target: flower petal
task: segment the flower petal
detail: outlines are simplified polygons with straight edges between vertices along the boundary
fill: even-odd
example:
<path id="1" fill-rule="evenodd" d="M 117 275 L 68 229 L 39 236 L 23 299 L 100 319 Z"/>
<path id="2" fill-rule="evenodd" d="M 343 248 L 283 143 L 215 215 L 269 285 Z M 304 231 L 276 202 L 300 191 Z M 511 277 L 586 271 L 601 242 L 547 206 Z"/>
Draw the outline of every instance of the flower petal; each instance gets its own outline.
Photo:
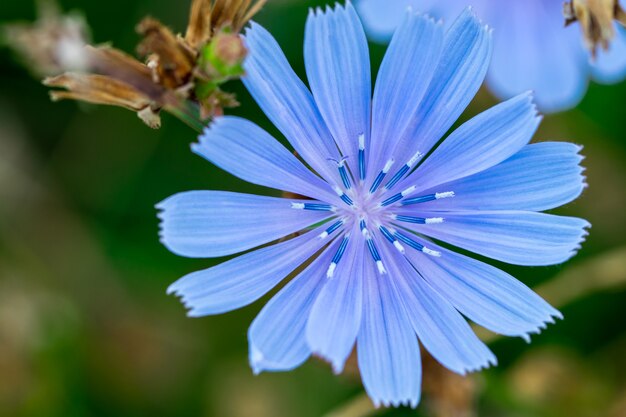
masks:
<path id="1" fill-rule="evenodd" d="M 494 355 L 484 343 L 478 339 L 466 321 L 443 297 L 433 290 L 415 268 L 419 268 L 420 264 L 411 265 L 406 258 L 387 245 L 381 248 L 381 253 L 386 262 L 388 273 L 396 284 L 399 296 L 406 310 L 409 319 L 422 345 L 430 352 L 432 356 L 449 369 L 460 374 L 479 370 L 490 365 L 496 365 L 497 361 Z"/>
<path id="2" fill-rule="evenodd" d="M 413 124 L 420 119 L 423 109 L 419 106 L 429 88 L 430 81 L 439 63 L 443 48 L 444 30 L 441 23 L 437 23 L 428 17 L 405 11 L 404 17 L 394 35 L 379 70 L 373 99 L 372 136 L 377 139 L 369 145 L 369 177 L 375 176 L 392 155 L 395 148 L 404 135 L 412 134 Z"/>
<path id="3" fill-rule="evenodd" d="M 525 285 L 500 269 L 479 261 L 443 248 L 433 243 L 415 238 L 421 243 L 441 253 L 441 257 L 435 257 L 415 251 L 407 251 L 407 256 L 420 272 L 421 276 L 429 283 L 431 287 L 447 300 L 463 314 L 476 323 L 496 333 L 511 336 L 520 336 L 527 340 L 530 333 L 537 333 L 549 323 L 554 323 L 553 317 L 562 318 L 561 314 Z"/>
<path id="4" fill-rule="evenodd" d="M 263 371 L 286 371 L 296 368 L 310 356 L 311 350 L 307 344 L 305 335 L 307 322 L 311 308 L 326 280 L 325 271 L 338 247 L 340 240 L 331 245 L 304 270 L 300 273 L 273 297 L 264 307 L 252 323 L 248 332 L 250 365 L 255 373 L 259 373 Z"/>
<path id="5" fill-rule="evenodd" d="M 468 176 L 484 170 L 498 164 L 515 154 L 532 139 L 541 119 L 537 114 L 530 93 L 521 95 L 495 106 L 466 122 L 449 135 L 421 165 L 410 175 L 403 182 L 399 187 L 416 184 L 419 189 L 430 188 L 439 184 Z"/>
<path id="6" fill-rule="evenodd" d="M 220 257 L 243 251 L 273 241 L 319 222 L 333 215 L 330 211 L 297 210 L 292 208 L 291 203 L 311 203 L 315 200 L 294 200 L 221 191 L 190 191 L 173 195 L 157 205 L 161 219 L 160 234 L 162 243 L 171 251 L 181 256 L 194 257 Z"/>
<path id="7" fill-rule="evenodd" d="M 362 282 L 366 248 L 365 242 L 357 232 L 350 240 L 344 256 L 346 260 L 338 266 L 338 270 L 332 278 L 328 279 L 313 306 L 306 328 L 306 339 L 313 353 L 327 359 L 331 362 L 335 373 L 341 373 L 345 363 L 353 348 L 361 323 L 363 286 Z"/>
<path id="8" fill-rule="evenodd" d="M 507 99 L 528 90 L 533 90 L 538 107 L 544 112 L 554 112 L 574 107 L 583 97 L 587 87 L 587 55 L 581 46 L 580 30 L 577 24 L 563 29 L 562 2 L 538 0 L 527 1 L 521 2 L 511 2 L 504 7 L 499 7 L 493 18 L 493 25 L 496 32 L 493 57 L 487 79 L 487 85 L 500 99 Z"/>
<path id="9" fill-rule="evenodd" d="M 352 170 L 356 173 L 359 136 L 364 135 L 368 140 L 370 122 L 371 80 L 368 44 L 360 21 L 349 1 L 344 7 L 337 4 L 334 11 L 328 7 L 324 13 L 319 8 L 317 14 L 311 9 L 307 20 L 304 47 L 304 56 L 308 80 L 318 108 L 343 155 L 351 158 L 347 162 L 352 164 Z"/>
<path id="10" fill-rule="evenodd" d="M 402 224 L 411 230 L 494 259 L 513 264 L 530 266 L 549 265 L 565 262 L 575 254 L 587 233 L 585 229 L 590 226 L 584 219 L 540 213 L 519 211 L 468 211 L 445 213 L 443 223 L 418 225 Z M 441 217 L 441 213 L 422 212 L 423 217 Z"/>
<path id="11" fill-rule="evenodd" d="M 315 175 L 273 137 L 255 124 L 245 119 L 231 116 L 225 116 L 214 120 L 199 138 L 199 143 L 192 145 L 192 150 L 226 171 L 251 183 L 286 191 L 325 201 L 337 201 L 337 196 L 324 181 Z"/>
<path id="12" fill-rule="evenodd" d="M 408 159 L 418 151 L 426 155 L 449 129 L 462 113 L 473 98 L 483 81 L 489 64 L 492 44 L 490 30 L 479 22 L 469 7 L 458 18 L 446 33 L 442 55 L 437 68 L 415 118 L 405 132 L 396 132 L 404 138 L 398 143 L 397 149 Z"/>
<path id="13" fill-rule="evenodd" d="M 438 201 L 427 202 L 414 207 L 418 210 L 452 211 L 457 210 L 518 210 L 541 211 L 555 208 L 570 202 L 579 197 L 585 187 L 583 169 L 580 164 L 583 158 L 579 153 L 582 147 L 569 143 L 561 142 L 544 142 L 528 145 L 509 159 L 491 168 L 467 177 L 438 186 L 422 193 L 427 194 L 443 190 L 455 192 L 455 197 Z"/>
<path id="14" fill-rule="evenodd" d="M 295 73 L 274 38 L 264 28 L 252 22 L 244 37 L 249 53 L 244 63 L 246 75 L 241 79 L 250 93 L 267 116 L 284 135 L 302 158 L 327 180 L 339 178 L 335 167 L 328 163 L 327 158 L 339 159 L 339 152 L 315 104 L 312 95 Z"/>
<path id="15" fill-rule="evenodd" d="M 290 273 L 316 253 L 322 247 L 329 242 L 318 237 L 324 226 L 287 241 L 253 251 L 213 267 L 186 275 L 171 285 L 168 289 L 168 293 L 173 293 L 180 296 L 185 305 L 190 309 L 188 315 L 194 317 L 224 313 L 248 305 L 262 296 L 275 286 Z"/>
<path id="16" fill-rule="evenodd" d="M 378 0 L 356 0 L 355 6 L 366 30 L 369 39 L 381 43 L 386 43 L 390 41 L 395 30 L 402 22 L 409 7 L 412 7 L 420 11 L 428 10 L 429 6 L 427 6 L 423 3 L 431 4 L 436 0 L 404 0 L 400 1 Z"/>
<path id="17" fill-rule="evenodd" d="M 358 363 L 365 389 L 375 405 L 398 406 L 402 404 L 416 407 L 420 400 L 421 378 L 421 366 L 419 344 L 395 289 L 388 275 L 379 275 L 374 267 L 373 262 L 369 262 L 363 278 L 364 288 L 364 307 L 362 323 L 357 342 Z"/>
<path id="18" fill-rule="evenodd" d="M 616 35 L 610 44 L 609 51 L 599 50 L 596 62 L 592 62 L 592 72 L 594 80 L 601 83 L 610 84 L 618 82 L 622 80 L 626 77 L 626 29 L 616 24 L 615 25 Z"/>

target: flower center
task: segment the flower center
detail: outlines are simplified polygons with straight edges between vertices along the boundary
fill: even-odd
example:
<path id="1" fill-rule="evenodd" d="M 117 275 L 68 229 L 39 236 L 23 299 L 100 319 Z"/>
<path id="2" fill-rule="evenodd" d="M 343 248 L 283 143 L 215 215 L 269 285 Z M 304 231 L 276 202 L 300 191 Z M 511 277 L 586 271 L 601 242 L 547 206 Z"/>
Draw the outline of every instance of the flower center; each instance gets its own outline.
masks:
<path id="1" fill-rule="evenodd" d="M 324 240 L 337 231 L 340 241 L 337 250 L 327 271 L 327 277 L 332 278 L 338 265 L 351 240 L 367 248 L 380 274 L 387 273 L 377 246 L 391 243 L 400 253 L 405 254 L 405 246 L 432 256 L 440 256 L 439 252 L 429 249 L 419 242 L 420 236 L 408 225 L 442 223 L 443 217 L 422 217 L 414 216 L 409 206 L 455 196 L 452 191 L 413 196 L 418 187 L 412 185 L 399 192 L 394 192 L 394 187 L 409 175 L 424 154 L 417 152 L 391 176 L 389 175 L 395 162 L 393 158 L 389 159 L 370 184 L 366 182 L 366 172 L 364 136 L 360 135 L 359 140 L 358 165 L 350 170 L 345 157 L 338 160 L 328 159 L 336 164 L 341 184 L 330 185 L 342 202 L 336 205 L 323 202 L 299 203 L 292 202 L 292 208 L 306 210 L 329 211 L 329 218 L 326 229 L 318 236 Z M 354 169 L 358 168 L 358 176 Z"/>

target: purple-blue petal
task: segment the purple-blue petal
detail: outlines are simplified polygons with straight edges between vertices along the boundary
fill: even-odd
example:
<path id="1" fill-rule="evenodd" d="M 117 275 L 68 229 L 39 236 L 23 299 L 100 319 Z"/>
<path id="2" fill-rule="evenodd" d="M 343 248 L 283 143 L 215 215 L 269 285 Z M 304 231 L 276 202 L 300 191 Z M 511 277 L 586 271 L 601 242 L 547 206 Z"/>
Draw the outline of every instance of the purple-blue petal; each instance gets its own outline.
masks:
<path id="1" fill-rule="evenodd" d="M 416 238 L 421 243 L 441 253 L 441 257 L 435 257 L 415 251 L 408 251 L 407 256 L 429 285 L 462 313 L 476 323 L 496 333 L 509 336 L 518 336 L 528 340 L 530 334 L 538 333 L 549 323 L 553 323 L 555 318 L 563 318 L 560 313 L 525 285 L 507 273 L 490 265 L 443 248 L 433 243 Z"/>
<path id="2" fill-rule="evenodd" d="M 339 240 L 331 245 L 304 270 L 295 277 L 266 304 L 251 324 L 248 333 L 250 365 L 255 373 L 266 371 L 286 371 L 295 368 L 305 361 L 311 354 L 311 349 L 307 343 L 305 334 L 307 322 L 312 307 L 320 291 L 324 286 L 326 280 L 324 269 L 330 263 L 339 243 Z"/>
<path id="3" fill-rule="evenodd" d="M 252 122 L 238 117 L 226 116 L 214 120 L 199 138 L 199 143 L 192 145 L 192 150 L 226 171 L 246 181 L 256 184 L 298 194 L 325 201 L 338 201 L 337 197 L 325 181 L 315 175 L 306 167 L 288 150 L 269 134 Z"/>
<path id="4" fill-rule="evenodd" d="M 415 408 L 420 401 L 421 389 L 421 365 L 419 345 L 393 282 L 388 275 L 379 275 L 371 262 L 363 277 L 364 289 L 363 318 L 357 341 L 358 364 L 365 389 L 376 406 L 393 406 L 408 405 Z"/>
<path id="5" fill-rule="evenodd" d="M 405 12 L 401 23 L 394 35 L 380 67 L 374 92 L 372 118 L 372 137 L 376 139 L 368 146 L 369 156 L 369 178 L 375 177 L 389 158 L 393 156 L 394 150 L 404 135 L 412 134 L 415 122 L 421 119 L 422 109 L 419 105 L 429 90 L 430 82 L 438 66 L 443 49 L 444 30 L 442 25 L 427 17 L 410 12 Z M 401 164 L 407 161 L 397 161 Z"/>
<path id="6" fill-rule="evenodd" d="M 183 277 L 171 285 L 168 289 L 168 293 L 180 296 L 182 301 L 189 310 L 188 315 L 194 317 L 224 313 L 247 305 L 255 301 L 274 287 L 288 275 L 312 256 L 328 242 L 323 240 L 318 237 L 323 227 L 295 238 L 250 252 L 210 268 L 194 272 Z"/>
<path id="7" fill-rule="evenodd" d="M 190 191 L 180 193 L 172 196 L 157 205 L 161 221 L 160 228 L 161 241 L 169 250 L 181 256 L 206 258 L 224 256 L 247 250 L 283 237 L 319 222 L 330 216 L 333 212 L 292 209 L 291 202 L 312 204 L 313 200 L 294 200 L 222 191 Z"/>
<path id="8" fill-rule="evenodd" d="M 307 342 L 314 354 L 318 355 L 330 361 L 335 373 L 340 373 L 343 369 L 345 362 L 352 351 L 360 327 L 363 307 L 363 284 L 365 263 L 371 260 L 365 257 L 365 242 L 358 233 L 353 233 L 344 256 L 345 260 L 340 263 L 337 271 L 332 278 L 325 278 L 327 282 L 317 298 L 311 311 L 306 330 Z M 328 263 L 319 267 L 321 268 L 328 267 Z"/>
<path id="9" fill-rule="evenodd" d="M 456 197 L 421 204 L 415 207 L 416 213 L 421 210 L 432 211 L 475 210 L 520 210 L 539 211 L 548 210 L 568 203 L 579 197 L 585 187 L 584 168 L 579 165 L 584 158 L 579 153 L 582 148 L 580 146 L 564 142 L 544 142 L 528 145 L 507 160 L 493 167 L 465 178 L 439 185 L 422 193 L 426 194 L 444 191 L 453 191 Z"/>
<path id="10" fill-rule="evenodd" d="M 244 64 L 246 74 L 242 80 L 247 89 L 267 116 L 283 134 L 302 158 L 327 180 L 338 177 L 335 167 L 328 163 L 328 158 L 339 159 L 339 153 L 310 92 L 294 72 L 276 41 L 266 30 L 257 24 L 251 23 L 251 27 L 247 29 L 244 39 L 249 52 Z"/>
<path id="11" fill-rule="evenodd" d="M 362 135 L 369 141 L 371 98 L 371 81 L 368 45 L 362 26 L 352 6 L 349 2 L 344 6 L 337 4 L 334 10 L 327 8 L 325 12 L 311 10 L 306 25 L 304 48 L 304 56 L 308 80 L 318 108 L 343 155 L 349 158 L 348 162 L 355 173 L 357 168 L 358 138 Z"/>
<path id="12" fill-rule="evenodd" d="M 431 224 L 405 225 L 411 230 L 476 253 L 481 255 L 512 264 L 531 266 L 549 265 L 563 263 L 574 255 L 578 250 L 587 233 L 586 229 L 591 226 L 583 219 L 542 213 L 519 211 L 459 211 L 446 213 L 436 212 L 422 212 L 423 217 L 443 217 L 443 223 Z"/>

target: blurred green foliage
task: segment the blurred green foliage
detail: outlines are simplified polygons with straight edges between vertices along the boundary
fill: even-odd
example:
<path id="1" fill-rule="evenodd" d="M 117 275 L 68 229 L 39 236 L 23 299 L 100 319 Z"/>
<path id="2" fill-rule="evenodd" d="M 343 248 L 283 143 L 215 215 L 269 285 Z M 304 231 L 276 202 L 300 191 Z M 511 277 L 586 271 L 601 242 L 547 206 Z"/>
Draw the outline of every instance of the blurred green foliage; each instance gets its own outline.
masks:
<path id="1" fill-rule="evenodd" d="M 271 193 L 227 175 L 189 151 L 195 133 L 177 120 L 165 115 L 162 129 L 154 131 L 144 126 L 133 113 L 121 109 L 49 102 L 47 89 L 27 73 L 6 49 L 1 49 L 0 60 L 0 416 L 66 417 L 71 416 L 318 416 L 339 408 L 363 392 L 355 372 L 336 378 L 328 366 L 315 358 L 293 373 L 253 375 L 247 364 L 247 328 L 263 302 L 226 315 L 188 320 L 179 301 L 164 294 L 168 284 L 186 273 L 209 266 L 217 261 L 185 259 L 171 254 L 158 241 L 154 204 L 176 192 L 194 189 L 216 189 Z M 533 287 L 561 273 L 580 270 L 567 285 L 600 281 L 607 274 L 618 277 L 608 290 L 588 291 L 561 309 L 567 319 L 551 326 L 530 345 L 518 339 L 499 340 L 491 344 L 501 364 L 470 379 L 479 416 L 604 416 L 626 416 L 626 273 L 623 261 L 585 270 L 584 266 L 626 244 L 626 83 L 614 86 L 592 85 L 583 103 L 576 110 L 545 118 L 536 140 L 567 140 L 584 145 L 589 186 L 582 198 L 559 211 L 589 219 L 594 228 L 579 257 L 565 265 L 545 268 L 521 268 L 499 265 Z M 185 28 L 189 2 L 134 0 L 61 1 L 65 10 L 83 10 L 96 42 L 108 42 L 131 53 L 138 41 L 133 28 L 142 17 L 151 14 L 179 32 Z M 307 8 L 331 2 L 274 0 L 255 19 L 274 33 L 297 72 L 304 77 L 301 49 Z M 242 106 L 232 111 L 279 135 L 237 81 L 228 86 L 237 93 Z M 35 19 L 34 3 L 20 0 L 3 0 L 0 5 L 0 23 Z M 418 410 L 379 410 L 379 416 L 444 415 L 427 391 L 424 401 Z M 485 92 L 481 92 L 466 114 L 475 114 L 496 102 Z M 376 72 L 385 48 L 372 44 L 372 67 Z"/>

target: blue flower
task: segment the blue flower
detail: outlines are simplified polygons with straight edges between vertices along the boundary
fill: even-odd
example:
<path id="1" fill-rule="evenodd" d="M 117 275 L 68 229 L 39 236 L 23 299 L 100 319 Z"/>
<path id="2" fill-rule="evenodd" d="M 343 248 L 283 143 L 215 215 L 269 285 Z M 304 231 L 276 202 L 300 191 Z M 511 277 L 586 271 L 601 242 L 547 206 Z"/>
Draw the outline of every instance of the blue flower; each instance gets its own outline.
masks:
<path id="1" fill-rule="evenodd" d="M 400 22 L 407 7 L 429 12 L 434 16 L 443 18 L 447 22 L 452 22 L 465 7 L 472 5 L 479 16 L 495 30 L 494 54 L 487 77 L 487 85 L 494 94 L 503 100 L 525 91 L 533 89 L 538 107 L 545 112 L 555 112 L 575 107 L 583 97 L 590 77 L 601 83 L 609 84 L 618 82 L 626 78 L 626 28 L 616 25 L 617 34 L 608 52 L 601 51 L 596 61 L 591 60 L 589 53 L 583 44 L 579 24 L 564 28 L 563 0 L 517 0 L 513 1 L 491 0 L 359 0 L 357 8 L 372 39 L 381 42 L 389 41 L 395 28 Z M 626 0 L 620 1 L 626 8 Z"/>
<path id="2" fill-rule="evenodd" d="M 326 358 L 338 374 L 356 343 L 363 384 L 375 404 L 416 406 L 420 399 L 421 371 L 419 342 L 448 369 L 462 374 L 496 364 L 496 357 L 475 335 L 462 315 L 497 333 L 528 338 L 561 314 L 509 274 L 440 245 L 438 240 L 504 262 L 519 265 L 546 265 L 564 262 L 578 250 L 588 223 L 582 219 L 539 213 L 574 200 L 584 188 L 579 147 L 568 143 L 529 143 L 540 121 L 529 94 L 520 95 L 467 121 L 437 145 L 475 95 L 487 71 L 492 35 L 468 10 L 447 30 L 430 18 L 407 13 L 394 36 L 379 71 L 372 99 L 369 55 L 364 31 L 351 4 L 309 13 L 303 54 L 311 92 L 294 73 L 274 38 L 256 23 L 244 35 L 249 54 L 245 64 L 247 89 L 302 160 L 252 122 L 233 116 L 218 118 L 203 134 L 192 150 L 240 179 L 307 198 L 280 198 L 219 191 L 192 191 L 175 195 L 159 204 L 162 242 L 174 253 L 190 257 L 221 257 L 260 247 L 213 267 L 184 276 L 168 289 L 179 296 L 194 317 L 228 312 L 256 301 L 289 276 L 293 277 L 264 307 L 249 329 L 249 359 L 254 372 L 292 370 L 313 354 Z"/>

